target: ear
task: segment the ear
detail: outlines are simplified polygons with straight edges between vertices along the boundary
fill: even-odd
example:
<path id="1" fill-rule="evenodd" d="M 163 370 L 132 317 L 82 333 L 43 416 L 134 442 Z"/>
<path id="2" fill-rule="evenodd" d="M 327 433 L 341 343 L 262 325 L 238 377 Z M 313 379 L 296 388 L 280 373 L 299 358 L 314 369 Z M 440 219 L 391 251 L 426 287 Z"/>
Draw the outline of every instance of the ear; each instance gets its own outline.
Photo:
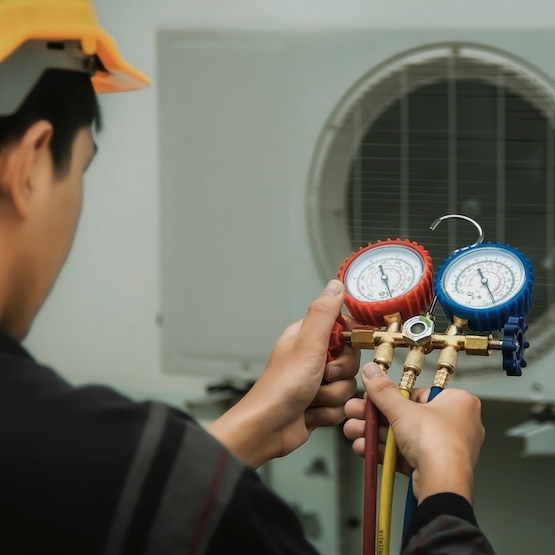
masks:
<path id="1" fill-rule="evenodd" d="M 49 148 L 53 133 L 53 128 L 50 122 L 42 120 L 30 126 L 21 138 L 7 145 L 0 155 L 0 187 L 4 197 L 10 200 L 15 211 L 19 217 L 25 219 L 28 214 L 38 186 L 42 181 L 53 179 L 53 163 Z"/>

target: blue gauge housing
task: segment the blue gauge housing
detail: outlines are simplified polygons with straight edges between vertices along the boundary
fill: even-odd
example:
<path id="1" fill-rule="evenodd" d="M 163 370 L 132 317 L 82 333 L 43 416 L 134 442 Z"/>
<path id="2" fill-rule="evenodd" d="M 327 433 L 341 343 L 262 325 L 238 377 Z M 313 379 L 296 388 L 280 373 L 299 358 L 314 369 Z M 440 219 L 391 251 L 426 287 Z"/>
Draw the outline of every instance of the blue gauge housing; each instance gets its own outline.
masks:
<path id="1" fill-rule="evenodd" d="M 454 252 L 443 263 L 436 273 L 434 284 L 435 294 L 447 317 L 452 321 L 454 316 L 468 320 L 468 326 L 471 330 L 481 332 L 501 330 L 508 321 L 510 316 L 525 316 L 530 309 L 533 297 L 533 268 L 528 258 L 516 248 L 498 243 L 483 243 L 464 248 Z M 524 279 L 522 285 L 504 302 L 498 303 L 493 306 L 476 307 L 471 305 L 456 301 L 445 291 L 444 280 L 446 272 L 452 269 L 454 265 L 462 263 L 467 254 L 480 255 L 479 249 L 508 251 L 522 263 L 524 270 Z M 507 257 L 507 252 L 502 252 L 503 256 Z"/>

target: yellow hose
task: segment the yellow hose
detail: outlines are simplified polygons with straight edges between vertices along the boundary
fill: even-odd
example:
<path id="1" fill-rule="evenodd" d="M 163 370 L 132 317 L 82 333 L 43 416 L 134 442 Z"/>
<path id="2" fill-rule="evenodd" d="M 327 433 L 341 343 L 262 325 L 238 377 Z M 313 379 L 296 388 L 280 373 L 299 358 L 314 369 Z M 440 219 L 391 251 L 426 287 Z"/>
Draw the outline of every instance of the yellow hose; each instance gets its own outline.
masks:
<path id="1" fill-rule="evenodd" d="M 392 429 L 390 426 L 387 436 L 381 478 L 380 497 L 378 517 L 377 555 L 389 555 L 391 531 L 391 519 L 395 473 L 397 454 L 397 447 Z M 401 388 L 401 392 L 406 398 L 410 398 L 410 391 Z"/>

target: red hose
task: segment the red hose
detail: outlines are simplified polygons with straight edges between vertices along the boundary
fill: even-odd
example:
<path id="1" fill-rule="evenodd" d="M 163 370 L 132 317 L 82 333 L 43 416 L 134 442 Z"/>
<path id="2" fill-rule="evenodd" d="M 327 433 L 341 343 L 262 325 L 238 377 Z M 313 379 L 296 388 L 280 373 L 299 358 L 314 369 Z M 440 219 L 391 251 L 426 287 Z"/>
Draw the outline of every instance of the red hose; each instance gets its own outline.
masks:
<path id="1" fill-rule="evenodd" d="M 363 521 L 363 555 L 375 555 L 376 549 L 376 518 L 377 496 L 378 443 L 378 413 L 376 408 L 371 401 L 367 398 L 366 407 L 365 445 L 364 482 Z"/>

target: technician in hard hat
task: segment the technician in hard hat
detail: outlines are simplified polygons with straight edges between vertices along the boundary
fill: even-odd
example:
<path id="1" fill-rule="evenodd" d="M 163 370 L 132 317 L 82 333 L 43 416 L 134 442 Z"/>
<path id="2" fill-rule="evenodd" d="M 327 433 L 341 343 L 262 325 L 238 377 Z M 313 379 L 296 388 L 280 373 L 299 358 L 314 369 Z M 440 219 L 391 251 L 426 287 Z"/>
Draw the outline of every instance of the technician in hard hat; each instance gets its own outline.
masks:
<path id="1" fill-rule="evenodd" d="M 90 0 L 0 0 L 0 519 L 0 552 L 8 554 L 84 554 L 265 553 L 268 545 L 284 553 L 292 544 L 307 552 L 312 552 L 293 513 L 262 485 L 253 469 L 275 457 L 286 455 L 306 441 L 315 427 L 336 424 L 344 420 L 344 403 L 355 393 L 359 356 L 347 346 L 329 365 L 325 363 L 331 331 L 342 304 L 344 287 L 335 279 L 309 308 L 305 320 L 288 328 L 276 345 L 258 382 L 239 404 L 205 430 L 184 413 L 159 403 L 135 403 L 107 387 L 72 387 L 50 369 L 34 361 L 21 344 L 70 251 L 81 208 L 83 175 L 95 155 L 94 130 L 100 128 L 101 118 L 95 94 L 139 89 L 148 85 L 148 79 L 121 58 L 112 39 L 99 27 Z"/>
<path id="2" fill-rule="evenodd" d="M 344 419 L 344 402 L 353 395 L 359 356 L 348 346 L 330 363 L 326 363 L 329 338 L 343 301 L 343 285 L 334 279 L 310 306 L 304 320 L 289 327 L 278 341 L 259 380 L 246 396 L 205 431 L 184 413 L 159 403 L 135 403 L 105 386 L 72 387 L 50 369 L 37 363 L 21 345 L 39 308 L 47 296 L 70 250 L 82 205 L 82 178 L 96 151 L 92 131 L 100 128 L 101 118 L 95 94 L 139 89 L 148 85 L 148 79 L 121 58 L 112 39 L 98 25 L 90 0 L 0 0 L 0 502 L 1 552 L 11 555 L 216 554 L 314 553 L 292 511 L 260 482 L 254 468 L 305 443 L 314 427 L 337 424 Z"/>

